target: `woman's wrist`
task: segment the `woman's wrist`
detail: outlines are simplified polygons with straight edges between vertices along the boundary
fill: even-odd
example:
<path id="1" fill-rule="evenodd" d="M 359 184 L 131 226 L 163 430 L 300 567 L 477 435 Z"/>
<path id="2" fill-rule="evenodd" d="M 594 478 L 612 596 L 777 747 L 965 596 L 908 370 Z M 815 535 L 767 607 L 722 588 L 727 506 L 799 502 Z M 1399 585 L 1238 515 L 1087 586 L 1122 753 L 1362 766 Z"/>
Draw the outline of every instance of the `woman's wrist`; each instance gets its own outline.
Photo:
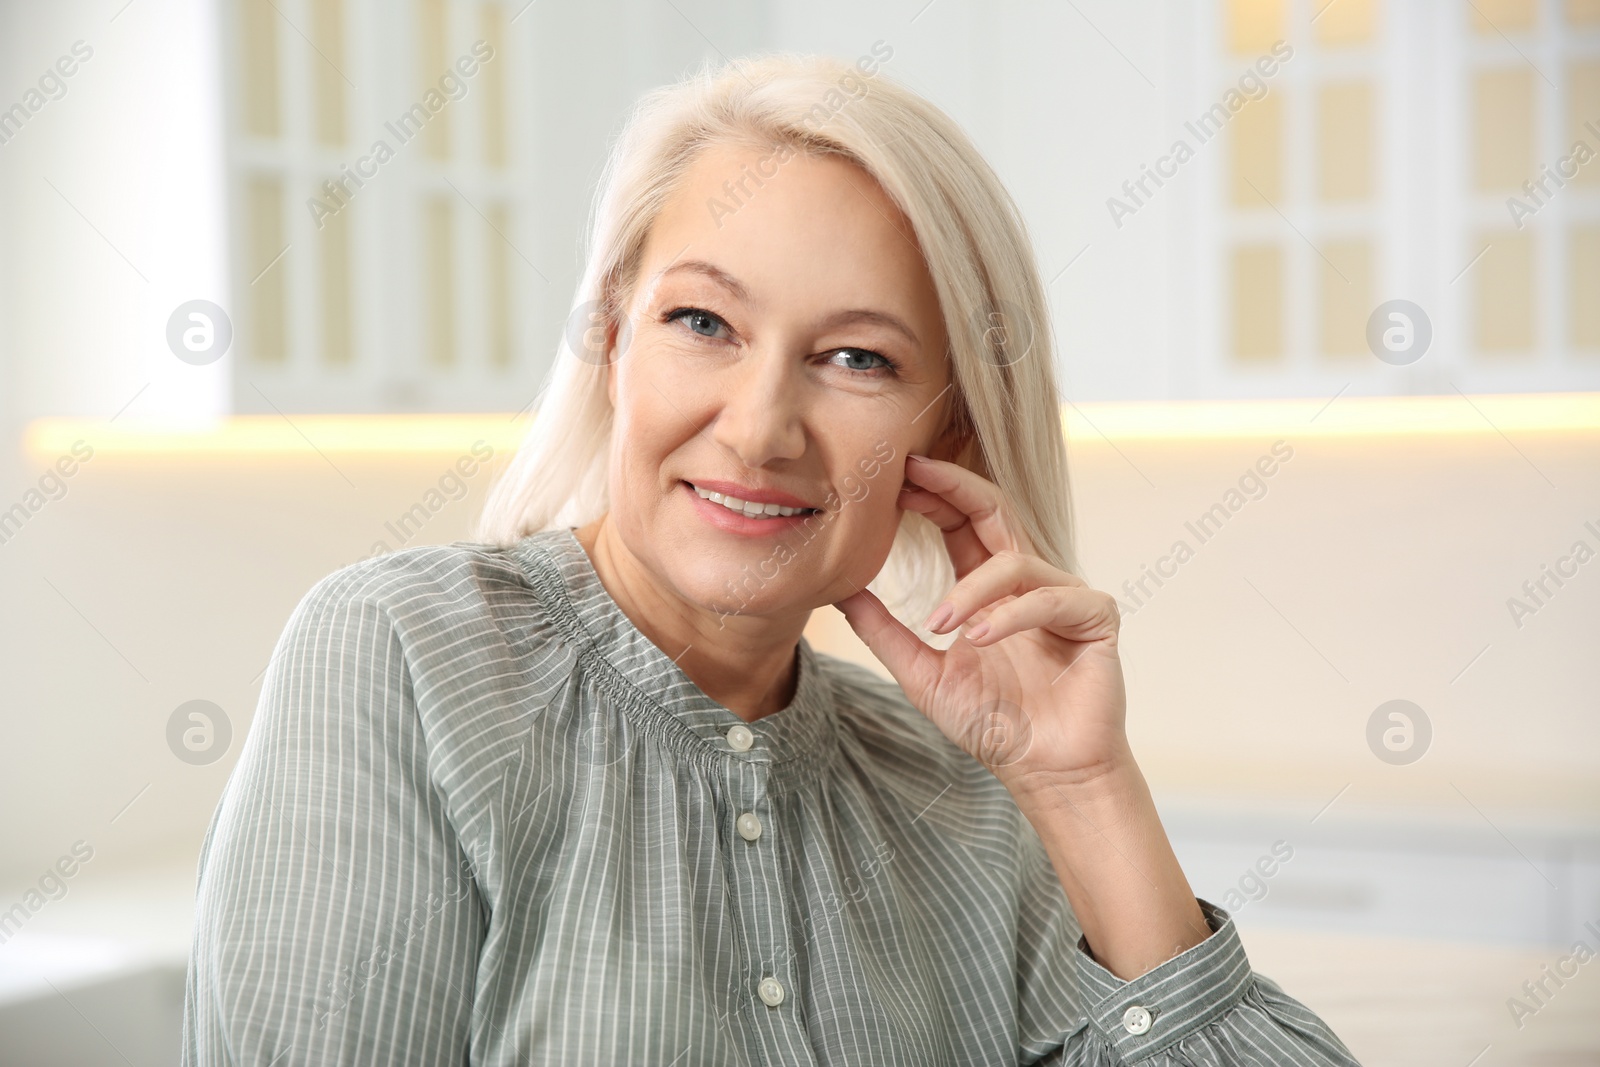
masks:
<path id="1" fill-rule="evenodd" d="M 1130 752 L 1065 772 L 1031 770 L 1006 781 L 1020 809 L 1036 829 L 1096 959 L 1116 976 L 1128 981 L 1206 939 L 1211 932 L 1165 834 L 1147 784 Z"/>
<path id="2" fill-rule="evenodd" d="M 1084 806 L 1115 809 L 1138 804 L 1140 798 L 1148 796 L 1148 788 L 1125 737 L 1108 746 L 1104 753 L 1069 768 L 1032 765 L 1023 760 L 994 770 L 1025 813 L 1036 811 L 1042 814 L 1063 807 Z"/>

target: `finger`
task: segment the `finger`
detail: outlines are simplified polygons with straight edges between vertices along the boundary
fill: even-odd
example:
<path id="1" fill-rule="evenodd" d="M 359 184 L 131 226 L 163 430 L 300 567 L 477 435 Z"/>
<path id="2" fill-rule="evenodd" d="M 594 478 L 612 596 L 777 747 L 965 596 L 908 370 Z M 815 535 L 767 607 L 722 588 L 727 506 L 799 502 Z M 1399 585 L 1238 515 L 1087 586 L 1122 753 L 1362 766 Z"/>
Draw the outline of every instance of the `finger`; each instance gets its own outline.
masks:
<path id="1" fill-rule="evenodd" d="M 929 646 L 890 613 L 870 590 L 863 589 L 833 604 L 844 615 L 855 633 L 889 671 L 912 702 L 920 706 L 939 678 L 943 653 Z"/>
<path id="2" fill-rule="evenodd" d="M 915 484 L 939 495 L 958 510 L 989 554 L 1005 550 L 1033 552 L 1034 548 L 1010 515 L 1002 492 L 995 484 L 958 464 L 919 456 L 909 456 L 906 465 L 907 477 Z M 959 527 L 948 529 L 942 526 L 949 538 Z"/>
<path id="3" fill-rule="evenodd" d="M 940 528 L 957 578 L 963 578 L 992 556 L 968 521 L 965 515 L 938 494 L 915 486 L 908 486 L 900 493 L 900 504 L 907 510 L 917 511 Z"/>
<path id="4" fill-rule="evenodd" d="M 1005 596 L 1020 596 L 1040 587 L 1084 585 L 1083 579 L 1053 567 L 1037 556 L 1005 551 L 993 556 L 959 581 L 930 615 L 925 627 L 934 633 L 944 633 L 962 624 L 981 608 Z"/>
<path id="5" fill-rule="evenodd" d="M 1065 639 L 1079 642 L 1100 640 L 1114 636 L 1119 630 L 1120 618 L 1115 599 L 1106 593 L 1083 586 L 1048 586 L 1035 589 L 993 609 L 981 623 L 971 626 L 963 636 L 971 643 L 978 646 L 990 645 L 1006 637 L 1032 629 L 1043 629 Z"/>

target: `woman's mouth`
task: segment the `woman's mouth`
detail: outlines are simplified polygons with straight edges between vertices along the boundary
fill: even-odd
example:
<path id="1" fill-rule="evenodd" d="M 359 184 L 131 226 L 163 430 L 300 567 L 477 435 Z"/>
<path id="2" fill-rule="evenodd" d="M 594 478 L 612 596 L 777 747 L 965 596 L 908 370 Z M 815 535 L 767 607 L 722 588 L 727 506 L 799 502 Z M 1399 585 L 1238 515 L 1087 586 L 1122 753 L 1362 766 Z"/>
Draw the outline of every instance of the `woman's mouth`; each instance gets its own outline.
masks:
<path id="1" fill-rule="evenodd" d="M 699 498 L 715 504 L 731 512 L 751 519 L 760 520 L 799 517 L 818 513 L 819 509 L 786 507 L 775 504 L 761 504 L 742 500 L 732 496 L 701 488 L 685 481 Z"/>
<path id="2" fill-rule="evenodd" d="M 816 521 L 824 509 L 807 507 L 801 508 L 771 504 L 759 504 L 697 486 L 684 480 L 682 486 L 690 506 L 706 524 L 724 533 L 736 536 L 763 539 L 787 534 Z"/>

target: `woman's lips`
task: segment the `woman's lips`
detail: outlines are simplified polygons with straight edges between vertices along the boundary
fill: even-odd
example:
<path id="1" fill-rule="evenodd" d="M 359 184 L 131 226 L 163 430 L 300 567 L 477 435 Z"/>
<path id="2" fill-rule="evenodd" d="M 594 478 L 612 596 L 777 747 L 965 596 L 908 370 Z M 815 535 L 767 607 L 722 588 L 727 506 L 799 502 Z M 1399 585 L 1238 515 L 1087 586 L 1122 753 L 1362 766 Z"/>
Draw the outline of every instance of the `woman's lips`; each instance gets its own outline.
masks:
<path id="1" fill-rule="evenodd" d="M 691 483 L 684 481 L 682 485 L 692 507 L 709 524 L 723 531 L 743 536 L 763 537 L 792 530 L 814 516 L 817 512 L 808 512 L 790 516 L 775 516 L 763 518 L 752 518 L 699 495 Z"/>
<path id="2" fill-rule="evenodd" d="M 804 499 L 776 489 L 763 489 L 746 486 L 733 482 L 714 480 L 703 480 L 695 482 L 687 482 L 691 485 L 710 492 L 732 497 L 739 500 L 762 505 L 774 504 L 787 508 L 808 508 L 814 510 L 822 510 Z"/>

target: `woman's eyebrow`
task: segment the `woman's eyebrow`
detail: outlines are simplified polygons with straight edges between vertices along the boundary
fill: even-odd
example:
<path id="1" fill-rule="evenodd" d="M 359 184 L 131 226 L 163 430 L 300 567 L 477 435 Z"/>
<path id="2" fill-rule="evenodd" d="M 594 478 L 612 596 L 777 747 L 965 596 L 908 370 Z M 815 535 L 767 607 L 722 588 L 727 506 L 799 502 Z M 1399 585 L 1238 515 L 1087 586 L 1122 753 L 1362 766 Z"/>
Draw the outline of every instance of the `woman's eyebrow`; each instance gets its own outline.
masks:
<path id="1" fill-rule="evenodd" d="M 754 304 L 746 287 L 730 274 L 709 262 L 698 260 L 688 260 L 672 264 L 657 276 L 658 280 L 679 272 L 686 272 L 702 275 L 726 289 L 738 300 L 747 304 Z"/>
<path id="2" fill-rule="evenodd" d="M 869 309 L 851 309 L 832 314 L 824 319 L 822 325 L 826 328 L 859 324 L 879 325 L 896 331 L 902 334 L 914 345 L 920 344 L 915 332 L 899 318 L 887 312 Z"/>
<path id="3" fill-rule="evenodd" d="M 879 325 L 901 333 L 914 345 L 920 345 L 917 335 L 903 320 L 887 312 L 870 309 L 848 309 L 828 315 L 821 324 L 824 329 L 859 324 Z M 658 280 L 682 271 L 703 276 L 724 288 L 739 301 L 752 306 L 756 304 L 746 287 L 737 279 L 717 266 L 703 260 L 688 260 L 672 264 L 658 275 Z"/>

